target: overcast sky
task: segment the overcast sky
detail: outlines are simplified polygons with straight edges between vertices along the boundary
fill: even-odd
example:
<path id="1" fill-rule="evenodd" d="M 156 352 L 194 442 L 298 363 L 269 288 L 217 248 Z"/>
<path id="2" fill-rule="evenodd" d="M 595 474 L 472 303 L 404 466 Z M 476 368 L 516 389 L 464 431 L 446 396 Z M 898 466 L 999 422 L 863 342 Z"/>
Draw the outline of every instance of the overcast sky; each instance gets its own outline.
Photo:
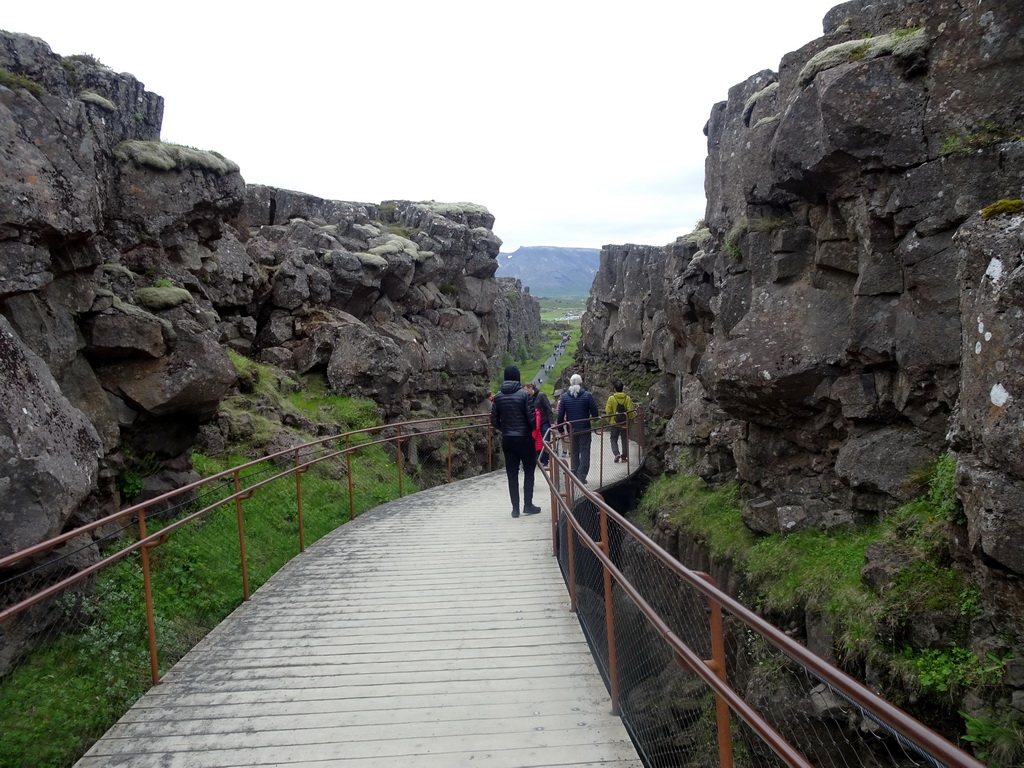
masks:
<path id="1" fill-rule="evenodd" d="M 490 209 L 505 253 L 527 245 L 587 247 L 627 243 L 662 245 L 691 231 L 704 212 L 703 175 L 706 141 L 702 131 L 714 103 L 725 99 L 729 88 L 762 69 L 777 70 L 781 56 L 820 36 L 822 19 L 834 0 L 698 2 L 694 0 L 632 0 L 626 4 L 590 0 L 415 0 L 252 3 L 184 0 L 153 4 L 108 0 L 6 3 L 0 14 L 0 28 L 41 37 L 59 55 L 90 53 L 118 72 L 130 72 L 165 100 L 163 140 L 220 152 L 240 164 L 244 180 L 341 200 L 368 202 L 397 199 L 475 202 Z"/>

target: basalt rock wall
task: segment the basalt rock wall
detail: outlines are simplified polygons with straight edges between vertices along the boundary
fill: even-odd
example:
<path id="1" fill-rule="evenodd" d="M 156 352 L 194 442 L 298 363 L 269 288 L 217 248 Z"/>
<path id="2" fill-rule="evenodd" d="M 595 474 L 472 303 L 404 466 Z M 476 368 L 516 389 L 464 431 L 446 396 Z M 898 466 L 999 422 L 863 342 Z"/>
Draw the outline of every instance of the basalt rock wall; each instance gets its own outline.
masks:
<path id="1" fill-rule="evenodd" d="M 1024 573 L 1024 456 L 1021 452 L 1024 388 L 1021 292 L 1024 215 L 1012 205 L 988 207 L 1024 195 L 1024 5 L 1008 0 L 981 2 L 854 1 L 837 6 L 824 19 L 824 36 L 783 57 L 778 72 L 761 71 L 731 89 L 727 100 L 714 106 L 707 124 L 706 220 L 701 228 L 667 246 L 606 246 L 585 314 L 580 356 L 591 382 L 625 370 L 644 383 L 659 447 L 656 468 L 688 468 L 710 481 L 739 482 L 747 525 L 761 534 L 836 527 L 874 520 L 907 499 L 907 476 L 949 449 L 958 457 L 958 491 L 967 519 L 963 548 L 982 572 L 1016 579 Z M 1006 610 L 1020 614 L 1007 596 Z"/>
<path id="2" fill-rule="evenodd" d="M 390 419 L 485 410 L 490 383 L 510 342 L 539 333 L 539 305 L 525 293 L 517 299 L 518 312 L 495 311 L 518 286 L 500 286 L 494 276 L 499 248 L 491 214 L 480 205 L 398 201 L 370 204 L 325 200 L 295 192 L 245 184 L 237 166 L 221 155 L 159 142 L 164 101 L 129 74 L 116 74 L 89 56 L 61 58 L 37 38 L 0 32 L 0 128 L 5 141 L 0 156 L 0 389 L 0 557 L 119 509 L 123 502 L 115 479 L 135 457 L 186 479 L 190 469 L 188 454 L 202 428 L 218 419 L 218 404 L 235 391 L 239 380 L 227 351 L 234 350 L 295 373 L 321 372 L 334 392 L 372 398 Z"/>

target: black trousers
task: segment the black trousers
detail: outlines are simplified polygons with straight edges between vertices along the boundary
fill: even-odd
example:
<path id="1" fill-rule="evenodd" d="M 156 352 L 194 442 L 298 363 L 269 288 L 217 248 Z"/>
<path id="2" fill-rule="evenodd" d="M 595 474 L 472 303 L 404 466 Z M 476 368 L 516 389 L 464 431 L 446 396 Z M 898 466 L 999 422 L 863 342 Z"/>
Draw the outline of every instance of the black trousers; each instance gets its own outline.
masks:
<path id="1" fill-rule="evenodd" d="M 524 473 L 523 490 L 523 499 L 526 506 L 532 505 L 533 499 L 534 479 L 537 457 L 533 436 L 502 436 L 502 446 L 512 508 L 516 511 L 520 511 L 520 498 L 518 477 L 521 464 Z"/>
<path id="2" fill-rule="evenodd" d="M 570 467 L 573 474 L 580 480 L 586 482 L 589 471 L 591 460 L 591 445 L 593 433 L 589 430 L 571 433 Z"/>

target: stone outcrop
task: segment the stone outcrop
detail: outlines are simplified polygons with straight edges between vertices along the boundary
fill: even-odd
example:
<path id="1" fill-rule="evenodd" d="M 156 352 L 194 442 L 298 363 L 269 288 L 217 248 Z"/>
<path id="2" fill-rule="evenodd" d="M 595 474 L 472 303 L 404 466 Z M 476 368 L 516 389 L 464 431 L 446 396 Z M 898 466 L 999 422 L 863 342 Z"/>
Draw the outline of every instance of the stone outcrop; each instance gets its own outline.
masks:
<path id="1" fill-rule="evenodd" d="M 245 184 L 236 164 L 219 154 L 160 142 L 163 101 L 129 74 L 116 74 L 88 55 L 62 58 L 37 38 L 0 32 L 0 128 L 6 138 L 0 163 L 0 385 L 7 394 L 0 407 L 0 557 L 115 510 L 123 503 L 116 478 L 135 463 L 164 468 L 147 481 L 153 490 L 189 475 L 188 454 L 199 434 L 224 435 L 219 405 L 240 386 L 229 349 L 295 374 L 322 373 L 333 392 L 372 398 L 390 419 L 478 411 L 486 407 L 491 380 L 510 345 L 539 332 L 539 304 L 516 286 L 500 285 L 494 277 L 499 247 L 491 214 L 478 204 L 392 201 L 376 204 L 324 200 L 300 193 Z"/>
<path id="2" fill-rule="evenodd" d="M 591 371 L 615 367 L 659 375 L 650 392 L 652 409 L 666 420 L 663 457 L 668 468 L 690 460 L 705 479 L 740 481 L 749 526 L 764 533 L 854 523 L 891 509 L 905 498 L 905 477 L 950 447 L 957 450 L 972 541 L 979 553 L 1020 574 L 1024 565 L 1005 537 L 1020 539 L 1018 501 L 1024 485 L 1024 464 L 1008 437 L 1021 429 L 1015 394 L 1023 382 L 1015 364 L 1013 272 L 1019 260 L 1018 215 L 982 219 L 980 210 L 1002 198 L 1021 198 L 1024 176 L 1024 97 L 1015 86 L 1024 71 L 1024 9 L 1010 1 L 976 6 L 892 0 L 844 3 L 826 15 L 825 36 L 782 58 L 779 72 L 762 71 L 730 90 L 728 101 L 714 106 L 708 126 L 706 228 L 665 247 L 607 246 L 585 315 L 582 353 Z"/>
<path id="3" fill-rule="evenodd" d="M 982 595 L 975 613 L 956 617 L 957 631 L 919 609 L 900 631 L 921 649 L 969 648 L 980 657 L 1021 658 L 1024 518 L 1022 262 L 1024 231 L 1024 5 L 1006 0 L 984 4 L 875 0 L 840 4 L 825 17 L 824 36 L 783 58 L 778 72 L 761 71 L 730 90 L 728 100 L 714 106 L 707 124 L 706 220 L 696 231 L 664 247 L 606 246 L 588 303 L 578 358 L 588 382 L 623 377 L 651 410 L 647 425 L 657 444 L 651 469 L 695 472 L 710 483 L 738 483 L 746 525 L 757 534 L 784 534 L 804 529 L 837 530 L 878 520 L 919 491 L 908 479 L 947 451 L 956 458 L 957 495 L 962 505 L 946 523 L 945 555 Z M 862 579 L 883 592 L 909 555 L 876 547 L 869 550 Z M 1019 718 L 1022 680 L 1008 665 L 992 705 Z M 814 648 L 828 655 L 835 642 L 807 617 L 796 617 Z M 986 712 L 977 701 L 957 700 L 965 712 Z"/>

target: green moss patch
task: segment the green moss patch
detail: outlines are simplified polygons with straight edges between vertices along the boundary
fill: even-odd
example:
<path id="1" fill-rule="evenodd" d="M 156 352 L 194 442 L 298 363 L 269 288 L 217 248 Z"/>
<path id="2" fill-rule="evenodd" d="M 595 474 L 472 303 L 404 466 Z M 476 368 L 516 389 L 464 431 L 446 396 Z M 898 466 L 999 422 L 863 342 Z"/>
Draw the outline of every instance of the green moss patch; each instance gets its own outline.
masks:
<path id="1" fill-rule="evenodd" d="M 184 289 L 175 287 L 163 287 L 154 286 L 139 289 L 136 293 L 136 301 L 142 306 L 151 311 L 159 311 L 171 309 L 184 304 L 193 302 L 194 300 L 190 292 Z"/>
<path id="2" fill-rule="evenodd" d="M 993 204 L 982 209 L 981 215 L 985 220 L 1006 215 L 1015 215 L 1024 213 L 1024 200 L 1016 199 L 1002 199 Z"/>
<path id="3" fill-rule="evenodd" d="M 32 94 L 38 98 L 45 94 L 45 90 L 41 85 L 30 79 L 22 75 L 11 72 L 3 68 L 0 68 L 0 86 L 6 87 L 12 89 L 22 89 L 27 90 Z"/>

